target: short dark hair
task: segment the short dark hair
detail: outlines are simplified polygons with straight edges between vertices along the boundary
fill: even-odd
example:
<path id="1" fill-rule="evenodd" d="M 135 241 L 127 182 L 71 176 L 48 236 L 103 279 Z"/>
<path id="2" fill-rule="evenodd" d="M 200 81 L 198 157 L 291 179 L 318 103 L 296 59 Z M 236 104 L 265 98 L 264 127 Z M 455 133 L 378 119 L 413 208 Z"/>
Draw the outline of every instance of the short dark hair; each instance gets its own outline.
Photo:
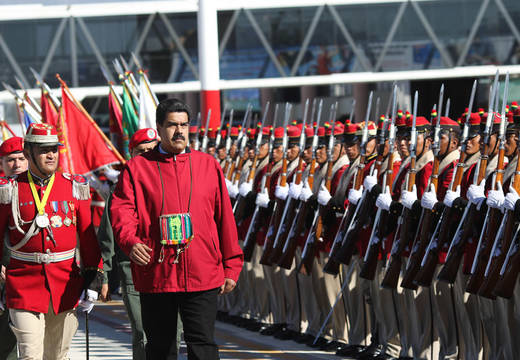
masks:
<path id="1" fill-rule="evenodd" d="M 172 112 L 182 112 L 186 113 L 188 117 L 188 121 L 192 120 L 191 119 L 191 110 L 189 106 L 179 99 L 173 98 L 163 100 L 159 103 L 156 109 L 156 123 L 162 126 L 168 114 Z"/>

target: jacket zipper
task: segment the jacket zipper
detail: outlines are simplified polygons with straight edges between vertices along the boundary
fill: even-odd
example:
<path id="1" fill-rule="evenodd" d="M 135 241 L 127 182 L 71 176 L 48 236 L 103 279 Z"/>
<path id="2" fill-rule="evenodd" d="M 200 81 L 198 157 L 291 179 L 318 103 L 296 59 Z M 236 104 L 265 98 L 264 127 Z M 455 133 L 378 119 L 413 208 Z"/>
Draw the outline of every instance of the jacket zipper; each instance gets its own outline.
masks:
<path id="1" fill-rule="evenodd" d="M 178 170 L 177 165 L 176 156 L 174 156 L 173 161 L 174 168 L 174 172 L 176 177 L 177 189 L 178 196 L 179 206 L 180 211 L 182 211 L 182 199 L 180 195 L 179 181 L 179 177 L 177 171 Z M 187 282 L 188 282 L 187 273 L 187 262 L 188 260 L 186 251 L 184 251 L 184 255 L 183 268 L 185 284 L 185 290 L 187 293 L 188 289 Z"/>

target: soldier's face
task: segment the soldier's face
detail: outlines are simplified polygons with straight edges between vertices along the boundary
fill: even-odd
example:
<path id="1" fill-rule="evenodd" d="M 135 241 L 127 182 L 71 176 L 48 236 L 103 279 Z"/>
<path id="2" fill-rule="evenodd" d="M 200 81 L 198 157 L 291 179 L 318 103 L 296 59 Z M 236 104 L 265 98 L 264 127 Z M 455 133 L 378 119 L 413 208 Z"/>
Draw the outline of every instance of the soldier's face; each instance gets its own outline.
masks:
<path id="1" fill-rule="evenodd" d="M 131 156 L 132 158 L 139 155 L 154 149 L 157 144 L 157 141 L 153 141 L 148 143 L 143 143 L 138 145 L 133 148 L 131 152 Z"/>
<path id="2" fill-rule="evenodd" d="M 327 147 L 325 146 L 319 146 L 316 152 L 316 161 L 320 164 L 322 164 L 326 162 L 327 160 Z"/>
<path id="3" fill-rule="evenodd" d="M 53 174 L 57 170 L 58 164 L 58 145 L 50 146 L 36 146 L 32 145 L 30 148 L 32 152 L 33 157 L 29 156 L 28 150 L 24 150 L 24 155 L 30 159 L 29 168 L 37 175 L 46 177 Z"/>
<path id="4" fill-rule="evenodd" d="M 295 146 L 297 145 L 289 147 L 289 148 L 287 152 L 287 159 L 288 161 L 292 161 L 298 157 L 300 151 L 299 146 Z"/>
<path id="5" fill-rule="evenodd" d="M 279 146 L 273 149 L 273 161 L 276 162 L 280 161 L 283 157 L 283 147 L 281 146 Z"/>
<path id="6" fill-rule="evenodd" d="M 399 137 L 397 140 L 397 148 L 400 155 L 403 159 L 409 156 L 409 141 L 407 137 L 403 136 L 404 137 Z"/>
<path id="7" fill-rule="evenodd" d="M 237 146 L 236 144 L 232 144 L 230 148 L 230 149 L 229 153 L 231 158 L 234 158 L 237 153 Z"/>
<path id="8" fill-rule="evenodd" d="M 157 124 L 157 129 L 161 139 L 161 147 L 167 152 L 177 154 L 183 151 L 187 145 L 189 137 L 189 126 L 188 115 L 184 112 L 169 112 L 166 117 L 162 125 Z"/>
<path id="9" fill-rule="evenodd" d="M 219 148 L 218 151 L 218 157 L 220 160 L 224 160 L 225 159 L 227 154 L 226 153 L 226 149 L 224 148 Z"/>
<path id="10" fill-rule="evenodd" d="M 359 143 L 355 143 L 351 144 L 347 144 L 346 147 L 346 153 L 350 161 L 352 161 L 356 159 L 360 154 L 360 148 Z"/>
<path id="11" fill-rule="evenodd" d="M 6 176 L 10 176 L 19 174 L 27 170 L 28 166 L 28 162 L 26 158 L 22 152 L 18 152 L 10 154 L 2 157 L 1 162 L 3 170 Z"/>
<path id="12" fill-rule="evenodd" d="M 268 143 L 264 143 L 264 144 L 260 146 L 259 153 L 259 158 L 263 159 L 264 157 L 268 155 L 269 148 L 269 144 Z"/>
<path id="13" fill-rule="evenodd" d="M 466 151 L 465 151 L 467 155 L 472 155 L 478 152 L 480 148 L 480 144 L 479 146 L 480 140 L 480 135 L 479 135 L 472 137 L 473 138 L 467 140 L 466 147 Z"/>
<path id="14" fill-rule="evenodd" d="M 374 138 L 367 142 L 366 147 L 366 155 L 369 156 L 373 154 L 376 148 L 376 139 Z"/>
<path id="15" fill-rule="evenodd" d="M 506 138 L 505 151 L 505 155 L 510 157 L 511 156 L 515 153 L 517 149 L 518 135 L 515 133 L 509 133 Z"/>
<path id="16" fill-rule="evenodd" d="M 498 140 L 497 137 L 497 133 L 493 134 L 489 137 L 489 149 L 490 153 L 486 155 L 492 156 L 496 155 L 497 151 L 498 153 L 498 148 L 497 144 Z M 482 137 L 480 140 L 480 149 L 482 153 L 485 151 L 485 147 L 484 140 Z"/>
<path id="17" fill-rule="evenodd" d="M 309 164 L 312 160 L 312 147 L 310 146 L 306 148 L 305 149 L 303 152 L 303 161 L 307 164 Z"/>

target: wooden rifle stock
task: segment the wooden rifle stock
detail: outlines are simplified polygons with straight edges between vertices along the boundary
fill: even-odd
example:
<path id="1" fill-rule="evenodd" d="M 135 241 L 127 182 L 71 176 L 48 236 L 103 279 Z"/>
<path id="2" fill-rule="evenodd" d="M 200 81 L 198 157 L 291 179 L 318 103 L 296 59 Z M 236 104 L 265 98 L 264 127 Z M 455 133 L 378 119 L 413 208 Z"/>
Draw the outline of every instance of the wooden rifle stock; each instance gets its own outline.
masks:
<path id="1" fill-rule="evenodd" d="M 318 214 L 317 220 L 315 222 L 315 228 L 310 231 L 302 256 L 299 272 L 303 274 L 309 275 L 311 274 L 317 249 L 317 245 L 318 241 L 323 241 L 322 237 L 323 235 L 323 223 L 322 219 L 326 206 L 319 205 L 317 210 Z M 325 186 L 330 191 L 331 187 L 333 162 L 329 159 L 327 170 L 327 174 Z"/>
<path id="2" fill-rule="evenodd" d="M 293 261 L 298 243 L 298 238 L 305 227 L 305 223 L 310 206 L 307 202 L 300 202 L 297 215 L 289 231 L 286 242 L 282 251 L 282 255 L 278 262 L 279 266 L 286 269 L 290 269 Z M 316 168 L 316 160 L 313 158 L 311 162 L 309 173 L 307 180 L 310 188 L 312 189 L 314 181 L 314 175 Z"/>
<path id="3" fill-rule="evenodd" d="M 402 264 L 402 254 L 410 242 L 412 231 L 413 233 L 411 210 L 403 206 L 403 208 L 400 219 L 402 223 L 398 232 L 396 230 L 396 237 L 394 241 L 387 270 L 381 284 L 382 287 L 390 289 L 396 289 Z M 416 175 L 415 167 L 416 159 L 412 157 L 410 164 L 410 170 L 408 174 L 408 183 L 407 190 L 412 191 Z"/>
<path id="4" fill-rule="evenodd" d="M 278 263 L 279 259 L 281 258 L 287 237 L 289 229 L 287 225 L 287 219 L 293 219 L 295 214 L 297 201 L 296 199 L 291 199 L 287 198 L 288 204 L 284 205 L 287 206 L 287 210 L 283 209 L 281 212 L 286 211 L 285 220 L 284 218 L 284 223 L 279 222 L 277 229 L 277 232 L 275 232 L 275 241 L 278 235 L 278 242 L 273 243 L 273 248 L 270 259 L 271 263 Z M 303 160 L 300 156 L 296 173 L 295 184 L 300 184 L 302 179 L 303 169 Z"/>
<path id="5" fill-rule="evenodd" d="M 337 267 L 339 272 L 339 263 L 349 265 L 352 257 L 355 251 L 355 246 L 358 240 L 357 236 L 362 225 L 361 216 L 362 208 L 366 208 L 365 205 L 366 201 L 361 202 L 361 198 L 354 208 L 349 203 L 349 211 L 352 207 L 352 216 L 347 215 L 345 223 L 347 230 L 343 239 L 340 243 L 339 249 L 337 245 L 336 246 L 337 250 L 333 251 L 329 259 L 329 262 L 333 262 L 326 268 L 334 273 Z M 354 189 L 359 190 L 363 182 L 365 161 L 365 157 L 361 157 L 360 160 L 356 175 L 354 182 Z M 354 218 L 353 214 L 357 212 L 358 215 Z"/>
<path id="6" fill-rule="evenodd" d="M 494 290 L 494 294 L 497 296 L 508 299 L 512 297 L 517 280 L 520 269 L 520 238 L 517 233 L 515 238 L 514 238 L 505 261 L 505 270 L 500 273 L 498 281 Z"/>
<path id="7" fill-rule="evenodd" d="M 487 227 L 482 243 L 477 250 L 476 257 L 476 266 L 470 277 L 466 287 L 466 291 L 473 294 L 477 294 L 479 289 L 483 282 L 485 270 L 487 264 L 491 253 L 491 249 L 500 224 L 500 220 L 502 216 L 500 209 L 490 208 L 489 211 L 489 215 Z M 504 159 L 505 155 L 505 148 L 501 146 L 499 151 L 497 168 L 496 172 L 495 187 L 496 189 L 496 184 L 503 182 Z"/>
<path id="8" fill-rule="evenodd" d="M 322 271 L 332 275 L 337 275 L 339 272 L 339 267 L 340 263 L 337 259 L 338 254 L 342 246 L 343 240 L 349 227 L 349 225 L 353 220 L 354 215 L 357 210 L 353 207 L 349 206 L 346 213 L 342 219 L 337 233 L 336 233 L 334 241 L 331 249 L 329 258 Z"/>
<path id="9" fill-rule="evenodd" d="M 236 205 L 236 210 L 234 215 L 237 223 L 241 222 L 244 215 L 243 215 L 246 208 L 247 203 L 245 197 L 241 196 L 237 198 L 238 203 Z M 258 159 L 258 155 L 255 155 L 247 178 L 246 182 L 251 182 L 254 180 L 258 163 L 262 161 L 262 159 Z M 237 172 L 235 179 L 237 182 L 240 178 L 240 172 Z M 243 162 L 241 158 L 241 167 L 243 167 Z M 242 170 L 240 167 L 240 171 Z"/>
<path id="10" fill-rule="evenodd" d="M 377 268 L 377 264 L 379 255 L 382 248 L 382 243 L 384 240 L 384 232 L 386 228 L 389 214 L 389 212 L 385 210 L 381 210 L 378 222 L 373 224 L 375 235 L 378 241 L 371 242 L 368 244 L 367 253 L 361 267 L 360 276 L 361 277 L 368 280 L 374 280 Z M 394 153 L 387 154 L 389 158 L 386 172 L 386 179 L 384 182 L 384 187 L 386 186 L 392 187 L 393 181 L 393 173 Z M 383 188 L 383 192 L 387 190 Z"/>
<path id="11" fill-rule="evenodd" d="M 270 266 L 273 264 L 271 259 L 273 248 L 274 242 L 280 223 L 284 208 L 285 201 L 277 198 L 274 205 L 274 212 L 270 219 L 268 229 L 265 240 L 264 245 L 264 249 L 262 256 L 260 260 L 260 264 Z M 282 175 L 280 181 L 280 186 L 286 186 L 287 161 L 284 157 L 282 167 Z"/>
<path id="12" fill-rule="evenodd" d="M 494 240 L 497 241 L 502 240 L 498 245 L 498 251 L 496 251 L 491 255 L 489 267 L 489 271 L 479 291 L 479 295 L 489 298 L 495 297 L 493 291 L 496 285 L 499 281 L 501 269 L 506 258 L 507 252 L 506 252 L 510 247 L 513 241 L 514 231 L 513 232 L 515 221 L 513 211 L 507 210 L 505 215 L 507 218 L 503 238 Z M 520 191 L 520 161 L 517 161 L 515 174 L 511 185 L 517 193 Z"/>
<path id="13" fill-rule="evenodd" d="M 432 238 L 429 245 L 429 250 L 426 254 L 422 262 L 421 267 L 416 276 L 416 284 L 427 287 L 431 285 L 441 249 L 449 242 L 451 229 L 452 229 L 454 220 L 455 212 L 451 207 L 444 207 L 436 239 Z M 451 190 L 456 191 L 457 187 L 461 184 L 464 171 L 464 165 L 467 156 L 465 152 L 461 153 L 459 161 L 452 185 Z"/>

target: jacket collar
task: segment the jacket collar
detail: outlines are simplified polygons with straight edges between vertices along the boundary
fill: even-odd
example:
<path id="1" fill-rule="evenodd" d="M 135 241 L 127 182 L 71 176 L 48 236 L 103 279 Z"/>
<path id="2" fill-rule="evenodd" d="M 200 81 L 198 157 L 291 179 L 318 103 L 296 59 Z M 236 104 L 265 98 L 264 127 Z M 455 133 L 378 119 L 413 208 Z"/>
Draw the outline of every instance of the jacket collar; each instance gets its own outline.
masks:
<path id="1" fill-rule="evenodd" d="M 163 150 L 160 143 L 151 151 L 147 152 L 142 155 L 150 160 L 167 162 L 171 160 L 171 159 L 176 160 L 183 160 L 187 159 L 192 152 L 190 148 L 188 147 L 185 148 L 184 151 L 179 154 L 168 153 Z"/>

